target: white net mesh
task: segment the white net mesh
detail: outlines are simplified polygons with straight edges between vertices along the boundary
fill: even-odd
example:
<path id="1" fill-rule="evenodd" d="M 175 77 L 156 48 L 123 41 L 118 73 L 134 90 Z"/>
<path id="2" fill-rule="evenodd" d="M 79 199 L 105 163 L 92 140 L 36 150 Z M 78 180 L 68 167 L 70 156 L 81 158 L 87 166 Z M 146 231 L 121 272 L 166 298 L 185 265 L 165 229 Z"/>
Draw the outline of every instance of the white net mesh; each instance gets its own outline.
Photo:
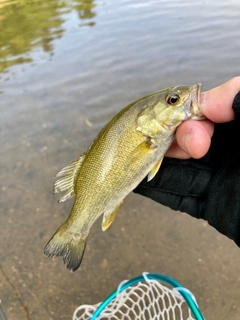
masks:
<path id="1" fill-rule="evenodd" d="M 158 280 L 151 280 L 144 276 L 145 281 L 136 283 L 136 284 L 127 288 L 121 292 L 119 292 L 125 281 L 120 284 L 118 288 L 118 292 L 116 298 L 111 301 L 102 311 L 96 319 L 106 320 L 108 319 L 115 320 L 130 320 L 134 319 L 155 320 L 188 320 L 195 319 L 192 315 L 190 310 L 187 304 L 177 289 L 173 289 L 161 284 Z M 82 305 L 76 309 L 73 316 L 73 320 L 89 320 L 101 303 L 94 305 Z"/>

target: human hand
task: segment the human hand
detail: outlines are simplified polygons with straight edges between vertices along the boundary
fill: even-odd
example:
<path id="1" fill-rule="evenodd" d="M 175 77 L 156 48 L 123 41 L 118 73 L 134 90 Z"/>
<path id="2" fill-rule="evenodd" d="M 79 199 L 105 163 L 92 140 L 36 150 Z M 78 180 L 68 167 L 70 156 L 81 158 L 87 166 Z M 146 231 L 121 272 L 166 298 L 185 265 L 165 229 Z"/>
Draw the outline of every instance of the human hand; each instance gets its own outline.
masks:
<path id="1" fill-rule="evenodd" d="M 176 139 L 168 151 L 165 156 L 168 157 L 183 159 L 187 159 L 191 157 L 197 159 L 203 157 L 209 149 L 211 142 L 211 138 L 214 131 L 214 122 L 219 123 L 228 122 L 234 119 L 234 113 L 232 107 L 233 100 L 235 96 L 240 90 L 240 77 L 235 77 L 227 82 L 206 92 L 201 93 L 201 103 L 200 108 L 202 112 L 209 120 L 196 121 L 190 120 L 182 123 L 178 128 L 176 134 Z"/>
<path id="2" fill-rule="evenodd" d="M 238 140 L 240 136 L 240 77 L 236 77 L 222 85 L 207 92 L 201 94 L 201 109 L 203 113 L 209 120 L 196 121 L 190 120 L 183 123 L 179 126 L 176 135 L 176 140 L 168 151 L 159 171 L 149 183 L 145 178 L 134 191 L 135 192 L 150 198 L 175 210 L 179 210 L 187 213 L 197 218 L 201 218 L 205 220 L 220 232 L 232 239 L 240 246 L 240 199 L 239 195 L 240 185 L 240 149 Z"/>

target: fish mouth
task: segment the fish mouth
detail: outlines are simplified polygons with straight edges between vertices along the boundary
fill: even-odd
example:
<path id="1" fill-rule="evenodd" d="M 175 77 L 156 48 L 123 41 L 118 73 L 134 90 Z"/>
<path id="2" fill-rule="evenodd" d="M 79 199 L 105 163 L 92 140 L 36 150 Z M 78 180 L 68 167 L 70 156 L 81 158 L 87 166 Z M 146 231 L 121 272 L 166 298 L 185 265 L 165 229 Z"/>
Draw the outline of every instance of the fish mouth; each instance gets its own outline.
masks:
<path id="1" fill-rule="evenodd" d="M 200 96 L 202 87 L 202 83 L 198 83 L 194 85 L 192 91 L 190 98 L 190 106 L 189 110 L 188 110 L 190 114 L 189 115 L 191 119 L 199 120 L 205 118 L 200 109 Z"/>

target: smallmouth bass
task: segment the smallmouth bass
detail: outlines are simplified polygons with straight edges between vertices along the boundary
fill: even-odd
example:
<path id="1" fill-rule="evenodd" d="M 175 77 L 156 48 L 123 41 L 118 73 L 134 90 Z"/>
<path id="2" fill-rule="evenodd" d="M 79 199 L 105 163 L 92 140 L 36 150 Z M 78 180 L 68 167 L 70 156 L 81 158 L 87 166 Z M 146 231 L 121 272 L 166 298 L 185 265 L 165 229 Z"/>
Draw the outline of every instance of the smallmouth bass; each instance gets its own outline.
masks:
<path id="1" fill-rule="evenodd" d="M 85 152 L 75 161 L 61 170 L 57 175 L 60 179 L 54 183 L 54 192 L 66 192 L 59 202 L 62 202 L 75 195 L 75 201 L 68 217 L 45 246 L 44 253 L 49 256 L 62 256 L 67 268 L 73 271 L 78 269 L 82 260 L 90 228 L 99 216 L 103 214 L 102 228 L 103 232 L 109 227 L 115 218 L 126 196 L 148 175 L 148 181 L 154 178 L 160 167 L 164 155 L 170 146 L 174 138 L 176 129 L 183 121 L 190 119 L 200 120 L 205 118 L 199 108 L 200 101 L 201 83 L 190 86 L 180 85 L 152 93 L 132 103 L 123 109 L 108 122 Z"/>

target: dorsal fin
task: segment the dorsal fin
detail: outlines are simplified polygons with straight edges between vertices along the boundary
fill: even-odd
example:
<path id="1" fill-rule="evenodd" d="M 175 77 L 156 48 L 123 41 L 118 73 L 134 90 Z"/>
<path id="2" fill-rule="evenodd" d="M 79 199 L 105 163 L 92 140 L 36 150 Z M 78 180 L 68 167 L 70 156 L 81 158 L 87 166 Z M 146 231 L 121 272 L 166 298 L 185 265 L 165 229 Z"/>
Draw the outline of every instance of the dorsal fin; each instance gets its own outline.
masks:
<path id="1" fill-rule="evenodd" d="M 68 199 L 74 196 L 75 195 L 74 188 L 81 166 L 85 158 L 86 154 L 86 151 L 85 153 L 81 155 L 78 159 L 65 167 L 55 176 L 58 177 L 64 177 L 59 179 L 54 183 L 54 193 L 58 193 L 61 192 L 66 191 L 65 195 L 64 196 L 60 198 L 59 202 L 63 202 Z"/>

